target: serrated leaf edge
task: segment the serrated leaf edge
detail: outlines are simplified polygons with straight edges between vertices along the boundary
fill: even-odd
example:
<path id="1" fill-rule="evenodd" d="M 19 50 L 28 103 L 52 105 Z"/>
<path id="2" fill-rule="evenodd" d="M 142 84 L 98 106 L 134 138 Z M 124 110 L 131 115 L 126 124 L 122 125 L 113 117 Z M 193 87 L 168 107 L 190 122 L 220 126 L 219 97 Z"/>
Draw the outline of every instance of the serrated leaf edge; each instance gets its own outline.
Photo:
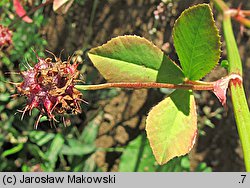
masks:
<path id="1" fill-rule="evenodd" d="M 186 15 L 185 14 L 189 11 L 190 11 L 195 8 L 199 7 L 204 6 L 208 7 L 210 11 L 209 11 L 212 18 L 213 26 L 215 28 L 216 32 L 216 36 L 218 37 L 218 41 L 217 41 L 220 47 L 219 50 L 219 56 L 216 58 L 218 59 L 216 64 L 211 68 L 210 72 L 217 66 L 219 61 L 221 57 L 222 49 L 221 51 L 222 46 L 221 37 L 218 27 L 217 27 L 214 19 L 214 15 L 211 8 L 209 4 L 203 3 L 202 4 L 198 4 L 190 7 L 184 10 L 181 14 L 175 21 L 172 33 L 172 38 L 174 38 L 174 32 L 176 25 L 176 24 L 181 17 Z M 206 75 L 202 76 L 199 80 L 205 77 L 205 76 L 210 73 L 207 73 Z M 176 51 L 177 55 L 179 54 Z M 185 74 L 184 71 L 183 73 Z M 188 79 L 187 77 L 186 79 Z M 174 42 L 173 43 L 174 45 Z M 183 72 L 183 69 L 182 70 Z"/>
<path id="2" fill-rule="evenodd" d="M 182 153 L 184 154 L 177 155 L 167 161 L 162 160 L 164 159 L 158 160 L 158 158 L 156 156 L 155 149 L 154 151 L 150 141 L 149 142 L 151 148 L 154 156 L 155 156 L 155 158 L 158 164 L 162 165 L 167 163 L 174 158 L 177 157 L 183 156 L 187 154 L 191 151 L 193 147 L 196 142 L 196 140 L 198 133 L 198 128 L 197 128 L 196 129 L 196 130 L 193 135 L 192 140 L 192 141 L 189 146 L 188 148 L 188 152 L 186 153 Z M 163 100 L 159 102 L 149 110 L 149 111 L 146 118 L 146 128 L 148 124 L 148 117 L 150 112 L 159 104 L 164 100 L 166 99 L 163 99 Z M 195 100 L 194 101 L 193 106 L 195 114 L 194 114 L 196 117 L 196 121 L 197 122 L 197 111 Z M 150 139 L 148 135 L 146 130 L 146 135 L 148 139 L 149 141 Z M 196 123 L 196 127 L 197 127 L 197 125 L 197 123 Z"/>

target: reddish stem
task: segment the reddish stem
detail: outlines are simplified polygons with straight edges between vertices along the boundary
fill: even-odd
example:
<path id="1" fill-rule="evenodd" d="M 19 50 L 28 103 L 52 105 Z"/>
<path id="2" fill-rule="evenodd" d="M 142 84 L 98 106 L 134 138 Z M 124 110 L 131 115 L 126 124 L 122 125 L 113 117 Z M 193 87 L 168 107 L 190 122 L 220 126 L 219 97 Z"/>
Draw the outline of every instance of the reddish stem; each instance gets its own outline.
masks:
<path id="1" fill-rule="evenodd" d="M 250 10 L 241 10 L 242 14 L 246 16 L 250 16 Z"/>
<path id="2" fill-rule="evenodd" d="M 176 84 L 158 83 L 148 82 L 150 83 L 141 83 L 137 82 L 133 83 L 129 83 L 123 82 L 125 83 L 109 83 L 93 85 L 81 85 L 75 86 L 80 90 L 94 90 L 112 88 L 131 88 L 135 89 L 154 88 L 166 88 L 173 89 L 198 90 L 213 90 L 214 88 L 214 87 L 213 83 L 204 85 L 198 85 L 182 84 L 180 85 Z"/>
<path id="3" fill-rule="evenodd" d="M 233 17 L 235 20 L 247 27 L 250 27 L 250 20 L 244 17 L 240 16 Z"/>

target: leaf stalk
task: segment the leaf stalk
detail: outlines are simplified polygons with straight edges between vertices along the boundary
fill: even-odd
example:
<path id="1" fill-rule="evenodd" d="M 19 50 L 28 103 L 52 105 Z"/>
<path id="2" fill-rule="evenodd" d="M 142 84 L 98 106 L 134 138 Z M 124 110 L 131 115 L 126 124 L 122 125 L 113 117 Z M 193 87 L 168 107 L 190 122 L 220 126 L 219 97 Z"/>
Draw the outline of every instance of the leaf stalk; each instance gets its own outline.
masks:
<path id="1" fill-rule="evenodd" d="M 76 85 L 75 88 L 79 90 L 96 90 L 112 88 L 129 88 L 136 89 L 155 88 L 164 88 L 175 89 L 194 90 L 213 90 L 214 86 L 213 82 L 206 84 L 201 85 L 201 84 L 194 85 L 188 84 L 179 84 L 181 85 L 175 84 L 162 83 L 148 82 L 141 83 L 139 82 L 130 83 L 132 82 L 122 82 L 120 83 L 108 83 L 93 85 Z"/>

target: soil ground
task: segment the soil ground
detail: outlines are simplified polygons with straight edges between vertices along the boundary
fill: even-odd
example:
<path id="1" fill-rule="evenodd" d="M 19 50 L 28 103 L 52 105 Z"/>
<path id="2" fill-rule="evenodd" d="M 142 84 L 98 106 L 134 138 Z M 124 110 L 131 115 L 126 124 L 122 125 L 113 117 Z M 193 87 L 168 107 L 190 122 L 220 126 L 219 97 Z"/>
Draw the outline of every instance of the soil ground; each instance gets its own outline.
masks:
<path id="1" fill-rule="evenodd" d="M 150 0 L 109 0 L 97 1 L 87 0 L 83 6 L 72 6 L 70 14 L 53 16 L 46 31 L 49 43 L 49 50 L 55 52 L 59 52 L 64 48 L 66 54 L 77 49 L 86 49 L 103 44 L 107 41 L 116 36 L 130 34 L 142 36 L 150 40 L 178 62 L 178 59 L 173 48 L 171 34 L 174 22 L 183 10 L 191 5 L 209 1 L 190 0 L 192 1 L 180 1 L 167 7 L 164 14 L 166 20 L 159 20 L 157 24 L 152 13 L 160 1 Z M 190 154 L 192 169 L 201 161 L 205 161 L 207 165 L 212 167 L 213 171 L 244 171 L 244 164 L 242 158 L 242 153 L 236 127 L 229 92 L 227 106 L 224 110 L 220 103 L 212 93 L 204 91 L 196 93 L 197 110 L 199 115 L 199 127 L 205 132 L 205 136 L 199 136 L 195 147 Z M 165 95 L 158 90 L 149 89 L 151 90 L 116 90 L 117 94 L 114 98 L 99 99 L 98 93 L 92 93 L 92 96 L 88 99 L 90 103 L 86 116 L 93 114 L 100 108 L 104 113 L 103 118 L 99 120 L 100 124 L 99 136 L 95 143 L 100 147 L 108 147 L 123 146 L 133 139 L 144 130 L 145 120 L 147 114 L 151 107 L 159 102 Z M 247 78 L 250 71 L 250 30 L 246 30 L 242 36 L 239 31 L 239 25 L 234 23 L 234 29 L 243 63 L 244 69 L 244 84 L 249 105 L 250 80 Z M 120 152 L 99 152 L 96 158 L 97 164 L 105 170 L 112 171 L 116 171 L 119 160 Z M 226 75 L 226 70 L 218 66 L 204 80 L 213 81 Z M 86 74 L 94 73 L 97 74 L 90 62 L 86 61 L 87 69 Z M 105 82 L 103 78 L 98 75 L 91 82 L 98 83 Z M 250 9 L 250 3 L 246 0 L 242 1 L 243 9 Z M 217 25 L 221 29 L 221 17 L 215 13 L 215 18 L 218 20 Z M 214 124 L 214 128 L 205 125 L 208 119 Z M 223 50 L 222 59 L 226 59 L 225 45 L 223 42 Z M 237 1 L 230 1 L 232 7 L 237 7 L 239 2 Z M 154 34 L 150 34 L 156 24 L 158 28 Z M 223 118 L 216 118 L 219 113 Z M 222 109 L 221 113 L 216 109 Z M 75 15 L 74 12 L 81 12 Z"/>

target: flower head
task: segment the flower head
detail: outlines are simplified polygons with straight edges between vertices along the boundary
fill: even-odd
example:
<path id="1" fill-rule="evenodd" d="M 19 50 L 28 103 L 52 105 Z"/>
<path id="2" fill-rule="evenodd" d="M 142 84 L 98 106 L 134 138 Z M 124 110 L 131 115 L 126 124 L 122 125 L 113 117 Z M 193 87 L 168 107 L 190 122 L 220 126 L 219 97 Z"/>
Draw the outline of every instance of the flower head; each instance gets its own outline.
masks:
<path id="1" fill-rule="evenodd" d="M 76 82 L 79 75 L 79 71 L 77 70 L 78 64 L 76 60 L 72 65 L 70 57 L 67 61 L 63 61 L 59 58 L 55 57 L 55 61 L 51 58 L 43 59 L 37 56 L 38 62 L 34 67 L 20 73 L 22 74 L 23 80 L 21 83 L 17 84 L 17 89 L 19 93 L 27 98 L 27 104 L 23 111 L 22 119 L 26 111 L 30 111 L 31 112 L 33 108 L 36 108 L 41 112 L 35 126 L 36 129 L 41 116 L 45 115 L 51 120 L 56 120 L 54 115 L 72 114 L 76 114 L 81 113 L 80 101 L 85 101 L 81 99 L 82 95 L 83 94 L 74 88 Z"/>

